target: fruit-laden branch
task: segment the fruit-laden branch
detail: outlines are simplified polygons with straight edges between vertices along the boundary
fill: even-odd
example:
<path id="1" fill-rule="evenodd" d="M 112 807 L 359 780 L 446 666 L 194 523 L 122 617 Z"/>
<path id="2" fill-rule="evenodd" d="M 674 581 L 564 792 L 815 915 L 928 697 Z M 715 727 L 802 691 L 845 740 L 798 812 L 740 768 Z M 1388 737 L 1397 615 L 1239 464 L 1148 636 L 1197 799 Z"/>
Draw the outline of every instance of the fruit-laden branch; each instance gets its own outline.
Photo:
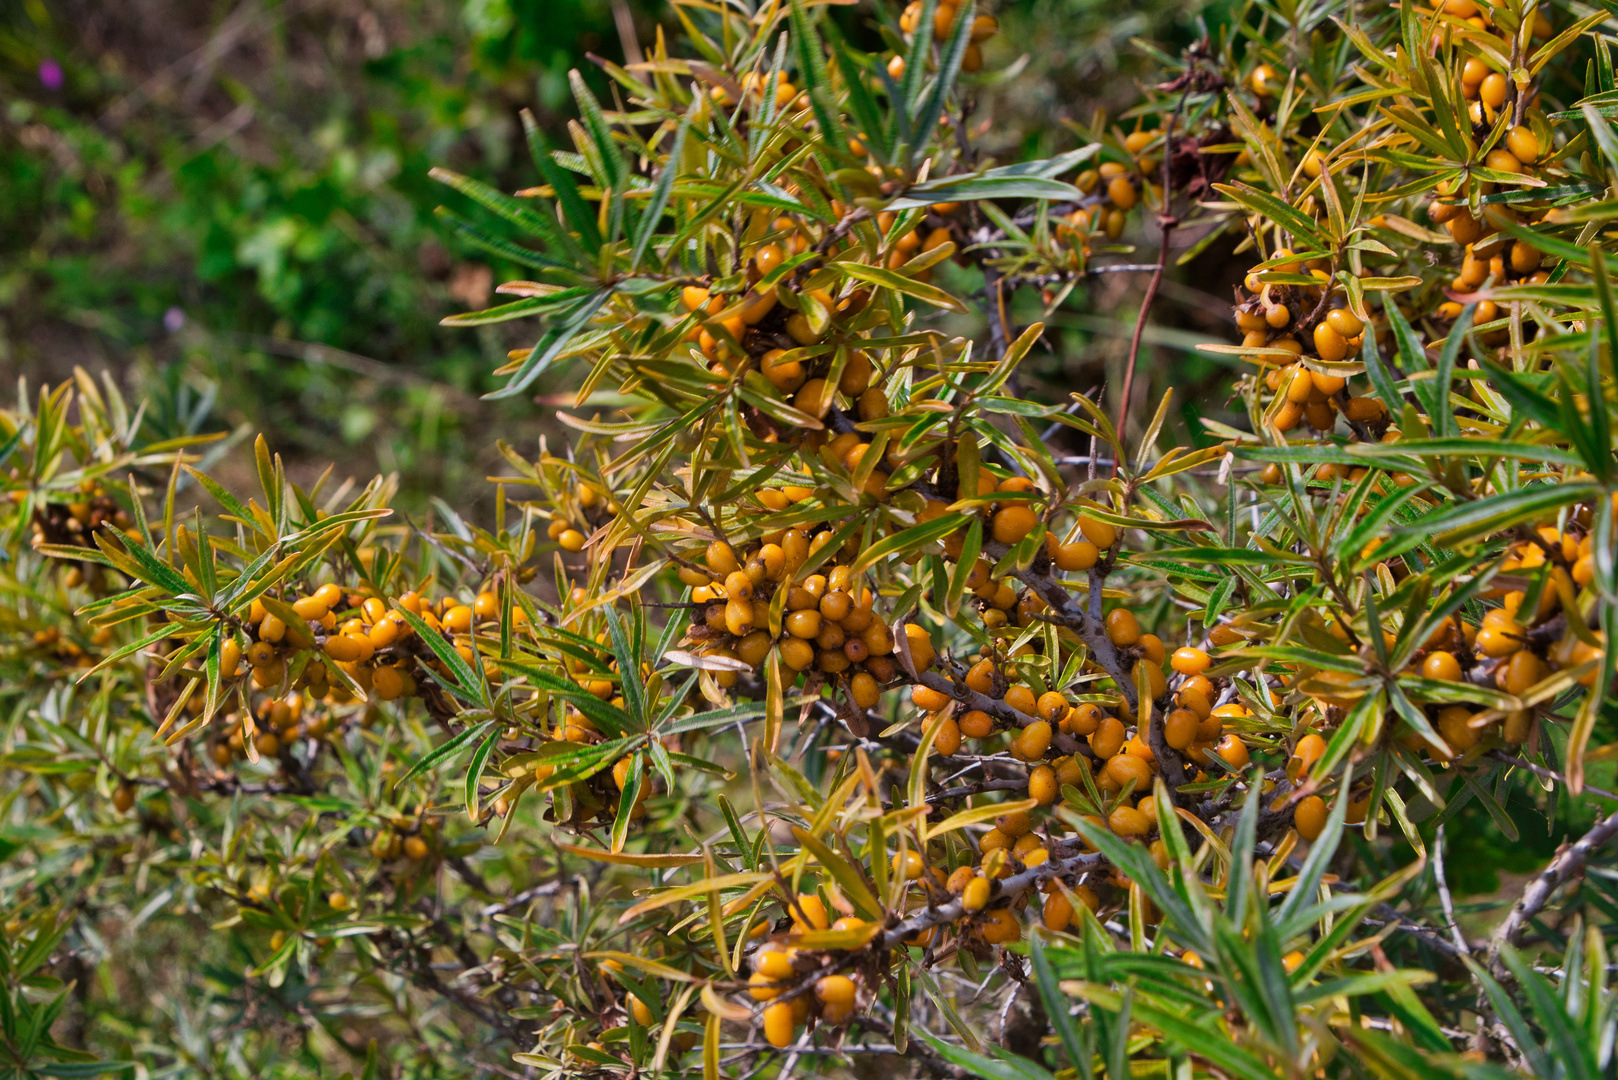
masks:
<path id="1" fill-rule="evenodd" d="M 998 881 L 990 895 L 990 903 L 1007 898 L 1014 899 L 1030 889 L 1052 878 L 1093 870 L 1105 864 L 1104 857 L 1098 853 L 1081 853 L 1059 858 L 1055 857 L 1013 876 Z M 966 907 L 963 899 L 956 899 L 949 903 L 926 909 L 884 932 L 883 941 L 889 949 L 897 947 L 907 938 L 937 926 L 952 924 L 972 913 Z"/>
<path id="2" fill-rule="evenodd" d="M 1488 954 L 1491 967 L 1496 967 L 1501 948 L 1508 944 L 1515 945 L 1529 922 L 1547 904 L 1555 890 L 1580 873 L 1591 856 L 1618 833 L 1618 811 L 1599 822 L 1574 844 L 1563 849 L 1540 874 L 1532 880 L 1492 937 Z"/>
<path id="3" fill-rule="evenodd" d="M 973 709 L 982 711 L 1023 729 L 1039 721 L 1038 717 L 1024 713 L 1002 700 L 974 691 L 964 683 L 964 678 L 958 670 L 952 670 L 950 676 L 930 671 L 918 672 L 918 682 L 922 685 L 945 694 Z M 1050 745 L 1067 754 L 1075 754 L 1093 758 L 1094 754 L 1088 745 L 1070 735 L 1053 731 Z"/>
<path id="4" fill-rule="evenodd" d="M 1096 569 L 1090 570 L 1089 589 L 1090 607 L 1084 607 L 1052 573 L 1050 559 L 1042 551 L 1029 566 L 1016 571 L 1017 578 L 1036 592 L 1052 611 L 1047 618 L 1076 632 L 1090 651 L 1092 657 L 1111 677 L 1132 710 L 1139 705 L 1131 665 L 1107 633 L 1100 612 L 1102 574 Z M 1154 707 L 1150 721 L 1145 725 L 1148 744 L 1163 770 L 1171 794 L 1188 781 L 1184 758 L 1166 742 L 1163 736 L 1164 709 Z M 997 561 L 1005 556 L 1009 546 L 990 541 L 984 548 L 988 556 Z"/>
<path id="5" fill-rule="evenodd" d="M 1065 585 L 1052 574 L 1050 559 L 1042 551 L 1030 565 L 1015 571 L 1015 576 L 1039 595 L 1059 623 L 1075 631 L 1089 650 L 1092 657 L 1112 678 L 1132 709 L 1137 703 L 1131 667 L 1108 636 L 1101 615 L 1101 575 L 1095 570 L 1090 571 L 1089 593 L 1091 600 L 1090 610 L 1081 606 Z M 995 541 L 984 543 L 985 556 L 992 562 L 998 562 L 1010 550 L 1009 546 Z"/>

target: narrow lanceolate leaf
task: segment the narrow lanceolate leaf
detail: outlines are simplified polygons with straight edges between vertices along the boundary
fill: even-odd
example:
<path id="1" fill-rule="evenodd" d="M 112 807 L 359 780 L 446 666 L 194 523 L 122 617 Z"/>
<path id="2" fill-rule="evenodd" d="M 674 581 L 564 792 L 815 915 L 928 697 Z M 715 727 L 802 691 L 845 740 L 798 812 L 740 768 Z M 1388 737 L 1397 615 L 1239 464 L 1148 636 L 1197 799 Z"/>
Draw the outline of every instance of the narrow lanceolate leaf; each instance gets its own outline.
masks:
<path id="1" fill-rule="evenodd" d="M 836 150 L 847 153 L 848 147 L 845 125 L 836 117 L 825 53 L 819 34 L 803 0 L 792 0 L 790 11 L 792 35 L 800 76 L 814 112 L 819 129 Z M 848 81 L 863 90 L 863 85 L 857 77 Z M 873 132 L 879 128 L 867 128 Z"/>
<path id="2" fill-rule="evenodd" d="M 773 875 L 760 872 L 744 872 L 719 875 L 689 885 L 681 886 L 662 891 L 629 907 L 619 918 L 620 926 L 642 915 L 666 906 L 705 897 L 709 891 L 748 888 L 773 879 Z"/>
<path id="3" fill-rule="evenodd" d="M 442 167 L 435 167 L 428 172 L 431 178 L 443 183 L 471 199 L 479 205 L 539 239 L 552 249 L 560 247 L 559 230 L 554 220 L 534 210 L 522 201 L 497 190 L 482 182 Z"/>
<path id="4" fill-rule="evenodd" d="M 1418 394 L 1424 397 L 1433 431 L 1440 438 L 1452 433 L 1454 425 L 1453 411 L 1450 406 L 1450 393 L 1454 370 L 1459 351 L 1471 328 L 1477 305 L 1473 303 L 1467 305 L 1456 319 L 1445 341 L 1435 368 L 1434 378 L 1418 383 Z"/>
<path id="5" fill-rule="evenodd" d="M 613 296 L 613 289 L 604 287 L 575 308 L 559 325 L 552 327 L 530 351 L 528 356 L 502 389 L 484 395 L 489 401 L 512 397 L 526 390 L 580 334 L 599 310 Z"/>
<path id="6" fill-rule="evenodd" d="M 887 537 L 859 553 L 851 567 L 850 573 L 856 574 L 892 556 L 920 550 L 966 525 L 966 516 L 962 514 L 947 514 L 942 517 L 910 527 Z"/>
<path id="7" fill-rule="evenodd" d="M 939 67 L 932 84 L 912 126 L 916 132 L 934 131 L 959 74 L 962 61 L 969 46 L 972 26 L 977 9 L 976 0 L 967 0 L 954 11 L 955 20 L 951 34 L 941 51 Z"/>
<path id="8" fill-rule="evenodd" d="M 1432 537 L 1438 545 L 1450 547 L 1509 529 L 1519 523 L 1552 519 L 1562 507 L 1593 499 L 1600 490 L 1596 484 L 1575 482 L 1552 485 L 1541 485 L 1517 491 L 1505 492 L 1474 501 L 1451 506 L 1423 516 L 1399 530 L 1406 535 Z"/>
<path id="9" fill-rule="evenodd" d="M 468 816 L 474 822 L 480 819 L 481 799 L 480 782 L 486 766 L 498 746 L 503 732 L 499 727 L 486 734 L 474 753 L 465 778 L 464 793 Z"/>
<path id="10" fill-rule="evenodd" d="M 699 854 L 661 853 L 633 853 L 590 848 L 560 841 L 557 846 L 570 854 L 600 862 L 649 868 L 673 868 L 700 863 L 703 857 Z"/>
<path id="11" fill-rule="evenodd" d="M 401 786 L 416 776 L 444 762 L 493 733 L 497 735 L 501 726 L 499 721 L 491 718 L 467 727 L 416 761 L 395 783 L 395 787 Z"/>
<path id="12" fill-rule="evenodd" d="M 630 270 L 638 269 L 649 250 L 668 202 L 675 179 L 679 172 L 685 140 L 693 117 L 702 102 L 694 100 L 686 116 L 678 125 L 663 167 L 640 221 L 630 259 Z"/>
<path id="13" fill-rule="evenodd" d="M 449 671 L 448 677 L 439 679 L 451 693 L 470 704 L 489 706 L 488 691 L 481 678 L 442 634 L 404 606 L 397 606 L 396 609 L 415 633 L 423 640 Z"/>
<path id="14" fill-rule="evenodd" d="M 1325 239 L 1320 232 L 1318 223 L 1284 201 L 1265 191 L 1238 182 L 1233 184 L 1215 184 L 1214 188 L 1250 210 L 1283 227 L 1303 243 L 1314 248 L 1323 248 L 1327 246 Z"/>
<path id="15" fill-rule="evenodd" d="M 849 262 L 838 262 L 834 268 L 844 276 L 893 290 L 947 310 L 964 313 L 968 310 L 963 302 L 947 291 L 886 268 Z"/>
<path id="16" fill-rule="evenodd" d="M 849 899 L 867 919 L 879 920 L 883 918 L 882 906 L 860 873 L 846 860 L 834 852 L 825 842 L 804 829 L 792 826 L 792 835 L 838 883 L 843 888 Z"/>
<path id="17" fill-rule="evenodd" d="M 913 209 L 939 202 L 963 202 L 984 199 L 1012 199 L 1021 198 L 1065 201 L 1082 199 L 1083 193 L 1069 183 L 1056 179 L 1060 174 L 1071 171 L 1099 153 L 1100 144 L 1089 145 L 1056 157 L 989 169 L 980 173 L 943 177 L 912 186 L 901 196 L 888 203 L 889 210 Z"/>

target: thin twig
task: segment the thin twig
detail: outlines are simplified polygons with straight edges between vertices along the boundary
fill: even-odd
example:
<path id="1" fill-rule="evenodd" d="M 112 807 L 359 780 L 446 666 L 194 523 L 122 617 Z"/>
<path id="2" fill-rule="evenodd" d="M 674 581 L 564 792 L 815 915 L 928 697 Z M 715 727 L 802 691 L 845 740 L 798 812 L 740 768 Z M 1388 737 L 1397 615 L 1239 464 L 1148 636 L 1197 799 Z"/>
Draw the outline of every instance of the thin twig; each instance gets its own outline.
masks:
<path id="1" fill-rule="evenodd" d="M 1159 257 L 1142 300 L 1132 338 L 1124 375 L 1116 429 L 1120 447 L 1124 445 L 1139 351 L 1152 305 L 1162 284 L 1170 249 L 1171 235 L 1179 220 L 1168 212 L 1172 196 L 1170 168 L 1173 154 L 1173 132 L 1189 91 L 1189 86 L 1181 95 L 1175 109 L 1165 124 L 1162 169 L 1162 204 L 1158 216 L 1161 233 Z M 1116 475 L 1117 465 L 1114 461 L 1111 474 Z"/>
<path id="2" fill-rule="evenodd" d="M 1509 755 L 1496 749 L 1487 756 L 1512 766 L 1526 769 L 1545 778 L 1568 784 L 1569 780 L 1564 774 L 1525 759 Z M 1618 802 L 1618 794 L 1598 787 L 1587 785 L 1583 789 L 1583 794 Z"/>
<path id="3" fill-rule="evenodd" d="M 1433 861 L 1435 881 L 1447 927 L 1456 946 L 1463 953 L 1470 952 L 1470 948 L 1458 927 L 1453 899 L 1447 882 L 1444 865 L 1444 856 L 1445 826 L 1441 824 L 1437 827 L 1433 849 Z"/>

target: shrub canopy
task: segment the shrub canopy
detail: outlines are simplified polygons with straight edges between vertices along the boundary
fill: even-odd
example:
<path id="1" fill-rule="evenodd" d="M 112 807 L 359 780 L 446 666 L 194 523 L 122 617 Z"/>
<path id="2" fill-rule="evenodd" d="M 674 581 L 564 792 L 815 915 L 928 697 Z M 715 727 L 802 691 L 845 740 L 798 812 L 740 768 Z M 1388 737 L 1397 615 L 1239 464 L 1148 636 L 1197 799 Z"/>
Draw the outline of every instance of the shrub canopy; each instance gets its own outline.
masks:
<path id="1" fill-rule="evenodd" d="M 297 485 L 261 436 L 256 491 L 234 491 L 197 468 L 204 436 L 158 440 L 112 382 L 82 374 L 2 414 L 6 767 L 0 1065 L 18 1075 L 87 1076 L 135 1062 L 151 1072 L 734 1076 L 885 1066 L 926 1075 L 1486 1076 L 1610 1075 L 1614 1025 L 1603 927 L 1614 899 L 1600 855 L 1618 820 L 1603 818 L 1546 863 L 1502 918 L 1460 923 L 1444 865 L 1445 830 L 1585 821 L 1613 740 L 1615 310 L 1606 262 L 1618 156 L 1606 16 L 1515 2 L 1328 9 L 1258 4 L 1173 58 L 1124 119 L 1071 127 L 1071 148 L 1045 159 L 993 160 L 975 149 L 974 95 L 995 73 L 997 21 L 968 0 L 876 10 L 885 53 L 858 51 L 816 3 L 678 4 L 685 36 L 620 69 L 610 103 L 573 76 L 579 116 L 562 148 L 528 125 L 536 185 L 509 194 L 444 169 L 447 228 L 520 272 L 496 307 L 445 320 L 460 327 L 526 319 L 535 343 L 510 354 L 496 398 L 565 390 L 566 444 L 506 445 L 492 522 L 395 514 L 396 479 Z M 1186 263 L 1235 281 L 1231 333 L 1200 348 L 1233 364 L 1246 426 L 1208 423 L 1172 446 L 1169 399 L 1135 400 L 1136 364 L 1160 287 Z M 1116 271 L 1147 281 L 1117 395 L 1043 401 L 1019 388 L 1049 319 Z M 165 944 L 126 968 L 107 931 Z"/>

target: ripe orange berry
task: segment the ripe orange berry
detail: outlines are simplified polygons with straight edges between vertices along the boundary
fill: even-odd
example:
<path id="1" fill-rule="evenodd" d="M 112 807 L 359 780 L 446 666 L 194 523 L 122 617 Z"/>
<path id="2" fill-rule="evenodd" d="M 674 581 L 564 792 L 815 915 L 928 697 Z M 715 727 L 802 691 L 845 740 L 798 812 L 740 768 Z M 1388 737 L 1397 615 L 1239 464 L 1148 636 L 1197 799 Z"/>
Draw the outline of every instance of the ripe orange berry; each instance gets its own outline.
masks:
<path id="1" fill-rule="evenodd" d="M 1181 708 L 1171 711 L 1164 720 L 1164 740 L 1172 749 L 1184 751 L 1196 739 L 1199 720 L 1196 714 L 1186 709 Z"/>
<path id="2" fill-rule="evenodd" d="M 830 975 L 817 980 L 815 991 L 816 996 L 823 1002 L 829 1005 L 851 1006 L 855 1001 L 857 993 L 857 984 L 846 975 Z"/>
<path id="3" fill-rule="evenodd" d="M 1545 676 L 1545 664 L 1536 654 L 1528 650 L 1524 649 L 1514 653 L 1503 667 L 1497 671 L 1496 677 L 1499 686 L 1508 693 L 1521 696 Z"/>
<path id="4" fill-rule="evenodd" d="M 796 1034 L 797 1022 L 792 1004 L 784 1002 L 774 1002 L 764 1009 L 762 1027 L 766 1040 L 777 1049 L 783 1049 L 793 1044 Z"/>
<path id="5" fill-rule="evenodd" d="M 992 717 L 987 713 L 980 710 L 971 710 L 960 716 L 959 727 L 962 734 L 970 738 L 979 739 L 988 737 L 994 731 L 994 722 Z"/>
<path id="6" fill-rule="evenodd" d="M 850 694 L 856 706 L 862 709 L 872 709 L 880 702 L 881 690 L 880 686 L 872 675 L 863 671 L 855 674 L 850 681 Z"/>
<path id="7" fill-rule="evenodd" d="M 1100 549 L 1088 540 L 1081 540 L 1072 543 L 1062 544 L 1056 550 L 1054 561 L 1058 569 L 1065 572 L 1080 572 L 1089 570 L 1099 561 Z"/>
<path id="8" fill-rule="evenodd" d="M 959 725 L 953 717 L 946 717 L 941 723 L 935 734 L 933 747 L 936 752 L 944 756 L 952 756 L 959 751 L 962 739 L 962 735 Z"/>
<path id="9" fill-rule="evenodd" d="M 1480 736 L 1478 729 L 1471 726 L 1472 712 L 1463 705 L 1450 705 L 1440 711 L 1436 726 L 1440 735 L 1453 751 L 1458 754 L 1464 753 L 1476 745 Z"/>
<path id="10" fill-rule="evenodd" d="M 1138 810 L 1125 806 L 1120 806 L 1112 812 L 1108 820 L 1108 827 L 1117 835 L 1126 837 L 1143 836 L 1150 832 L 1154 823 Z"/>
<path id="11" fill-rule="evenodd" d="M 389 665 L 380 665 L 372 671 L 372 689 L 383 701 L 392 701 L 401 696 L 404 690 L 404 677 L 397 667 Z"/>
<path id="12" fill-rule="evenodd" d="M 1021 935 L 1021 925 L 1013 912 L 1006 908 L 999 908 L 983 914 L 980 930 L 983 940 L 990 944 L 1005 944 L 1017 941 Z"/>
<path id="13" fill-rule="evenodd" d="M 897 878 L 908 881 L 915 880 L 921 877 L 924 871 L 923 861 L 919 853 L 914 851 L 894 852 L 890 859 L 890 871 Z"/>
<path id="14" fill-rule="evenodd" d="M 1138 620 L 1133 613 L 1125 609 L 1117 608 L 1107 614 L 1105 621 L 1106 631 L 1109 638 L 1116 646 L 1127 646 L 1135 644 L 1140 638 L 1141 632 Z"/>
<path id="15" fill-rule="evenodd" d="M 1031 508 L 1022 504 L 1011 504 L 1000 509 L 993 517 L 991 527 L 993 537 L 997 542 L 1008 545 L 1013 545 L 1019 542 L 1031 532 L 1038 525 L 1038 517 Z"/>
<path id="16" fill-rule="evenodd" d="M 830 922 L 825 904 L 817 893 L 800 893 L 797 898 L 796 906 L 791 913 L 794 921 L 802 924 L 802 919 L 808 919 L 807 929 L 822 930 L 829 928 Z"/>
<path id="17" fill-rule="evenodd" d="M 1121 753 L 1108 759 L 1102 771 L 1103 778 L 1120 789 L 1133 779 L 1136 791 L 1144 790 L 1150 783 L 1152 774 L 1151 765 L 1143 759 L 1132 754 Z"/>
<path id="18" fill-rule="evenodd" d="M 1422 665 L 1422 673 L 1425 678 L 1451 682 L 1460 681 L 1462 673 L 1458 660 L 1452 653 L 1445 651 L 1435 651 L 1426 655 Z"/>
<path id="19" fill-rule="evenodd" d="M 969 689 L 981 694 L 993 694 L 996 672 L 995 664 L 987 659 L 976 662 L 969 670 L 966 676 L 965 681 Z"/>
<path id="20" fill-rule="evenodd" d="M 1108 759 L 1116 755 L 1122 748 L 1126 735 L 1124 725 L 1116 718 L 1108 716 L 1102 719 L 1097 728 L 1089 737 L 1089 744 L 1098 759 Z"/>
<path id="21" fill-rule="evenodd" d="M 1065 696 L 1055 691 L 1048 691 L 1037 699 L 1036 710 L 1041 719 L 1051 723 L 1057 723 L 1066 715 L 1069 709 L 1069 704 Z"/>
<path id="22" fill-rule="evenodd" d="M 1288 767 L 1288 774 L 1294 778 L 1306 775 L 1326 752 L 1326 742 L 1322 736 L 1311 731 L 1300 738 L 1294 748 Z"/>
<path id="23" fill-rule="evenodd" d="M 1010 749 L 1013 755 L 1024 761 L 1040 761 L 1049 747 L 1052 737 L 1052 727 L 1048 722 L 1040 720 L 1023 727 L 1022 733 L 1012 742 Z"/>
<path id="24" fill-rule="evenodd" d="M 1507 620 L 1508 625 L 1485 625 L 1478 631 L 1475 643 L 1476 648 L 1485 655 L 1492 658 L 1506 657 L 1523 648 L 1525 642 L 1523 638 L 1523 628 L 1513 621 Z"/>
<path id="25" fill-rule="evenodd" d="M 1066 929 L 1070 923 L 1073 915 L 1073 907 L 1067 896 L 1060 892 L 1053 892 L 1045 898 L 1042 913 L 1042 922 L 1046 929 L 1055 932 L 1060 932 Z"/>
<path id="26" fill-rule="evenodd" d="M 1008 687 L 1003 699 L 1007 705 L 1026 715 L 1032 715 L 1036 710 L 1036 699 L 1031 689 L 1026 686 L 1019 684 Z"/>
<path id="27" fill-rule="evenodd" d="M 1498 110 L 1506 100 L 1509 90 L 1509 85 L 1505 76 L 1498 72 L 1491 72 L 1481 80 L 1479 87 L 1479 99 L 1491 109 Z"/>
<path id="28" fill-rule="evenodd" d="M 1323 799 L 1317 795 L 1311 795 L 1300 801 L 1294 812 L 1294 826 L 1304 840 L 1312 842 L 1320 836 L 1324 829 L 1327 819 L 1327 807 Z"/>
<path id="29" fill-rule="evenodd" d="M 239 670 L 242 654 L 239 642 L 232 636 L 225 639 L 220 650 L 220 674 L 222 678 L 229 678 L 235 676 Z"/>
<path id="30" fill-rule="evenodd" d="M 1100 708 L 1093 703 L 1086 702 L 1075 707 L 1070 711 L 1066 724 L 1069 733 L 1080 736 L 1089 736 L 1096 731 L 1103 718 Z"/>
<path id="31" fill-rule="evenodd" d="M 1215 751 L 1218 755 L 1234 768 L 1238 770 L 1245 769 L 1250 762 L 1250 753 L 1245 743 L 1236 734 L 1227 734 L 1221 739 Z"/>
<path id="32" fill-rule="evenodd" d="M 1199 675 L 1211 665 L 1211 658 L 1206 651 L 1195 647 L 1185 647 L 1176 650 L 1170 662 L 1172 669 L 1179 674 L 1188 675 Z"/>
<path id="33" fill-rule="evenodd" d="M 1060 787 L 1056 770 L 1048 765 L 1040 765 L 1029 772 L 1028 785 L 1029 797 L 1035 799 L 1041 806 L 1048 806 L 1055 802 L 1060 792 Z"/>

